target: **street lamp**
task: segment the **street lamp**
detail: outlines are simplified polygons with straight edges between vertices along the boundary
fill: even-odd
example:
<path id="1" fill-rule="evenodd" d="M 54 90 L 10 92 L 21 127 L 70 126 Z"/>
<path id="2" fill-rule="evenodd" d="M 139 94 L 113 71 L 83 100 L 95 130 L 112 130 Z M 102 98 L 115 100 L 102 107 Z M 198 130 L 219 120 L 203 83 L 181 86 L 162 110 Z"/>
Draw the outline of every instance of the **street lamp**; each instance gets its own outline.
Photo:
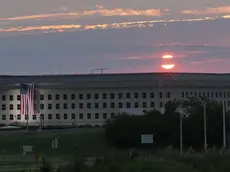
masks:
<path id="1" fill-rule="evenodd" d="M 183 116 L 185 112 L 184 111 L 182 105 L 182 101 L 180 101 L 180 105 L 179 106 L 176 110 L 176 113 L 177 111 L 180 115 L 180 153 L 182 157 L 183 154 Z"/>
<path id="2" fill-rule="evenodd" d="M 204 112 L 204 149 L 206 153 L 207 150 L 207 125 L 206 110 L 206 102 L 199 97 L 195 97 L 196 99 L 196 101 L 201 102 L 199 103 L 203 106 Z"/>

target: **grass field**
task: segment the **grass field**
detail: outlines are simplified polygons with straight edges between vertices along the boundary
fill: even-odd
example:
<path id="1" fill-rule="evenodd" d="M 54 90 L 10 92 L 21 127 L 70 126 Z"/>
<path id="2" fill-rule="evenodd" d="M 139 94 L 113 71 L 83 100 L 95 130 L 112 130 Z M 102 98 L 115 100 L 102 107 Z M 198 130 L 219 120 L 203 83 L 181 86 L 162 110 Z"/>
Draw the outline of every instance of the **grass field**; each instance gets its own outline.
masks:
<path id="1" fill-rule="evenodd" d="M 56 155 L 59 156 L 74 154 L 78 154 L 86 156 L 98 156 L 103 153 L 107 151 L 106 142 L 104 136 L 103 129 L 87 129 L 77 128 L 73 129 L 54 131 L 32 132 L 28 133 L 25 131 L 4 131 L 0 132 L 1 141 L 0 142 L 0 149 L 4 148 L 6 158 L 7 156 L 20 155 L 21 153 L 20 145 L 31 145 L 35 146 L 37 152 L 41 155 L 51 156 L 53 154 L 52 145 L 52 138 L 58 137 L 59 142 L 58 144 L 58 148 L 56 151 Z"/>

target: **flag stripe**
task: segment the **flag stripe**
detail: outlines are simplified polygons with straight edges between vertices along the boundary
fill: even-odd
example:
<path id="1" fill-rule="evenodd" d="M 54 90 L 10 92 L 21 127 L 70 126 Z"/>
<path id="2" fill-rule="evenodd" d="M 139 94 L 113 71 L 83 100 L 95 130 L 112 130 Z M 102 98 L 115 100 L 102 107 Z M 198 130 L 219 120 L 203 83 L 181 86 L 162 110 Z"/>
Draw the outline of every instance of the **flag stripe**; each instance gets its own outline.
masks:
<path id="1" fill-rule="evenodd" d="M 35 113 L 35 102 L 34 98 L 35 90 L 35 85 L 33 84 L 21 84 L 20 93 L 21 98 L 20 105 L 20 111 L 21 115 L 28 115 L 28 116 L 36 114 Z"/>

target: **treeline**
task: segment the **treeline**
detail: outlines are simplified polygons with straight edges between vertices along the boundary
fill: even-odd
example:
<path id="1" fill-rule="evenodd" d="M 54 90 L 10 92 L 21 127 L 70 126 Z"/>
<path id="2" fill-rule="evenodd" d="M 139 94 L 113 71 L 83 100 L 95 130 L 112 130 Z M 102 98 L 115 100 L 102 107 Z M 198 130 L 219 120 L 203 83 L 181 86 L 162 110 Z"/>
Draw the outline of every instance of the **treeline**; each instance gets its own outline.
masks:
<path id="1" fill-rule="evenodd" d="M 141 134 L 154 134 L 154 143 L 152 146 L 155 148 L 162 148 L 167 147 L 170 145 L 175 148 L 179 148 L 180 144 L 180 115 L 183 114 L 183 145 L 185 148 L 192 147 L 199 150 L 203 149 L 204 145 L 204 108 L 201 103 L 194 100 L 192 100 L 181 102 L 174 100 L 168 102 L 165 106 L 165 111 L 163 115 L 157 110 L 146 111 L 144 115 L 138 116 L 122 113 L 124 114 L 119 114 L 113 119 L 107 121 L 105 128 L 105 136 L 109 144 L 116 147 L 121 148 L 142 148 L 150 145 L 141 145 Z M 221 147 L 223 143 L 223 120 L 222 115 L 223 110 L 222 105 L 217 102 L 209 100 L 204 100 L 206 103 L 207 129 L 207 139 L 208 147 Z M 226 134 L 230 123 L 229 113 L 227 111 L 226 116 Z"/>

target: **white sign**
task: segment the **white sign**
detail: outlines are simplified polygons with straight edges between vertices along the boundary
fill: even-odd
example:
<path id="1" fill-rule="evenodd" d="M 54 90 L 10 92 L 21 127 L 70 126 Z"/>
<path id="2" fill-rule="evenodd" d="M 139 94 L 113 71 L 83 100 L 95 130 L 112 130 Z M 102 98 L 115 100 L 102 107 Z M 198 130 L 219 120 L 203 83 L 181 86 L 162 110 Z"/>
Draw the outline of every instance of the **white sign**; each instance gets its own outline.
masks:
<path id="1" fill-rule="evenodd" d="M 56 138 L 55 137 L 52 141 L 52 148 L 58 148 L 58 139 Z"/>
<path id="2" fill-rule="evenodd" d="M 141 137 L 141 143 L 144 144 L 152 144 L 153 142 L 153 135 L 151 134 L 142 134 Z"/>
<path id="3" fill-rule="evenodd" d="M 33 146 L 29 145 L 24 145 L 22 146 L 23 156 L 26 156 L 26 154 L 33 151 Z"/>

